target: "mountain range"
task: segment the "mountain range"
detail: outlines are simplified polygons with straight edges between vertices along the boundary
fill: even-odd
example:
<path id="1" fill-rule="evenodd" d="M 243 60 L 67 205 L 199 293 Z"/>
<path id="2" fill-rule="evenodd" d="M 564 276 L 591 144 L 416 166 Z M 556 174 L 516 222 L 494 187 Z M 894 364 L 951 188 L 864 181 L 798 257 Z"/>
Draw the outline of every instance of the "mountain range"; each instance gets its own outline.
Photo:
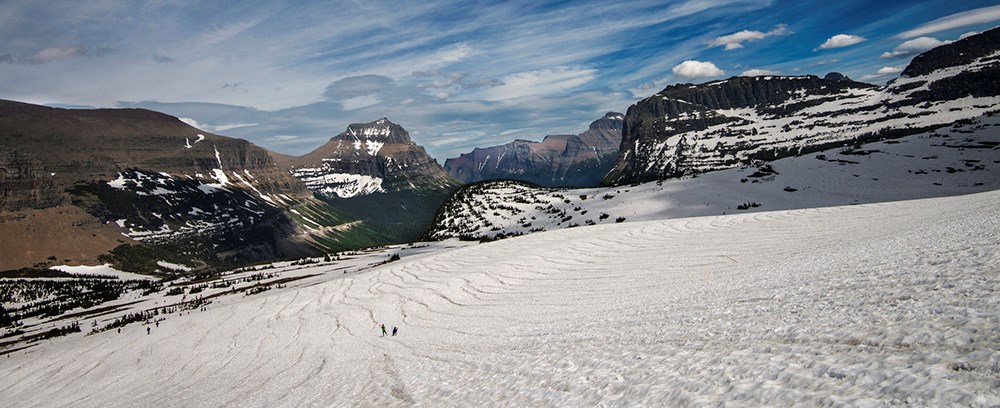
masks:
<path id="1" fill-rule="evenodd" d="M 509 179 L 525 181 L 549 187 L 580 187 L 597 185 L 612 167 L 618 155 L 624 114 L 610 111 L 601 118 L 591 123 L 588 130 L 576 135 L 548 135 L 540 142 L 518 140 L 502 145 L 475 149 L 471 152 L 446 160 L 444 167 L 453 177 L 467 183 L 497 179 Z"/>
<path id="2" fill-rule="evenodd" d="M 777 76 L 737 77 L 700 84 L 675 84 L 631 106 L 626 115 L 619 158 L 600 188 L 552 190 L 509 181 L 493 181 L 466 186 L 445 203 L 425 239 L 457 238 L 487 240 L 561 228 L 617 222 L 725 214 L 735 212 L 808 208 L 964 194 L 999 189 L 1000 167 L 1000 28 L 933 49 L 915 58 L 899 78 L 883 87 L 857 82 L 838 75 L 785 77 Z"/>
<path id="3" fill-rule="evenodd" d="M 902 157 L 923 154 L 886 147 L 865 150 L 866 143 L 893 144 L 911 138 L 941 138 L 940 149 L 996 150 L 990 118 L 1000 112 L 1000 30 L 995 29 L 933 49 L 915 58 L 898 79 L 880 87 L 836 75 L 735 77 L 701 84 L 674 84 L 628 108 L 626 115 L 610 112 L 577 135 L 549 135 L 540 142 L 517 140 L 501 146 L 479 148 L 439 165 L 402 127 L 386 118 L 351 125 L 312 152 L 297 158 L 270 152 L 247 141 L 201 131 L 172 116 L 141 109 L 61 109 L 0 100 L 0 270 L 102 262 L 127 270 L 166 273 L 159 263 L 183 264 L 200 271 L 425 238 L 508 236 L 544 229 L 613 221 L 630 217 L 599 205 L 588 211 L 596 196 L 617 196 L 622 185 L 719 173 L 748 187 L 782 179 L 779 160 L 811 157 L 792 166 L 798 173 L 851 166 L 853 154 L 872 158 L 871 150 Z M 991 175 L 987 158 L 958 159 L 944 153 L 927 153 L 928 160 L 942 165 L 932 170 L 909 164 L 909 170 Z M 458 190 L 462 183 L 509 178 L 548 187 L 620 186 L 613 190 L 555 193 L 515 184 L 531 192 L 504 196 L 512 184 L 476 184 Z M 742 189 L 749 196 L 742 202 L 710 200 L 702 205 L 714 212 L 766 208 Z M 939 185 L 972 183 L 975 190 L 993 186 L 990 182 L 967 177 L 937 181 Z M 816 189 L 801 177 L 783 187 L 794 190 Z M 831 189 L 828 194 L 849 195 L 847 191 Z M 703 195 L 676 190 L 693 198 Z"/>

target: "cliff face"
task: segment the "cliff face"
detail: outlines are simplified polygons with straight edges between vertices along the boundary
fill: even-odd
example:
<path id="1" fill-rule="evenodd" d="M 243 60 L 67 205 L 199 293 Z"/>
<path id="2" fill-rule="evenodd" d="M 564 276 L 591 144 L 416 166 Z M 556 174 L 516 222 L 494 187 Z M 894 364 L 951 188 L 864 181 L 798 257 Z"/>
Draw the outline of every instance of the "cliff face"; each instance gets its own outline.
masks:
<path id="1" fill-rule="evenodd" d="M 63 200 L 63 196 L 55 184 L 53 177 L 45 171 L 45 167 L 41 161 L 30 158 L 24 154 L 17 151 L 7 150 L 9 151 L 0 151 L 0 210 L 14 211 L 24 209 L 39 209 L 53 207 L 60 204 Z"/>
<path id="2" fill-rule="evenodd" d="M 604 184 L 622 184 L 655 180 L 733 167 L 880 138 L 898 137 L 996 111 L 1000 100 L 1000 44 L 997 40 L 998 28 L 930 51 L 917 57 L 902 77 L 884 88 L 839 78 L 761 76 L 757 77 L 737 77 L 698 85 L 686 84 L 674 85 L 630 107 L 625 120 L 620 155 L 613 169 L 604 180 Z"/>
<path id="3" fill-rule="evenodd" d="M 448 159 L 445 163 L 445 169 L 454 177 L 467 183 L 493 179 L 515 179 L 552 187 L 570 186 L 579 187 L 596 185 L 610 169 L 618 153 L 624 115 L 612 112 L 591 124 L 588 130 L 578 135 L 548 135 L 540 142 L 517 140 L 503 145 L 476 149 L 457 158 Z"/>
<path id="4" fill-rule="evenodd" d="M 457 181 L 451 178 L 423 148 L 411 140 L 407 131 L 397 124 L 384 118 L 373 122 L 352 124 L 345 131 L 330 139 L 327 143 L 306 155 L 299 157 L 283 157 L 281 164 L 289 169 L 293 175 L 304 182 L 314 192 L 331 197 L 346 198 L 383 192 L 447 190 L 457 185 Z"/>

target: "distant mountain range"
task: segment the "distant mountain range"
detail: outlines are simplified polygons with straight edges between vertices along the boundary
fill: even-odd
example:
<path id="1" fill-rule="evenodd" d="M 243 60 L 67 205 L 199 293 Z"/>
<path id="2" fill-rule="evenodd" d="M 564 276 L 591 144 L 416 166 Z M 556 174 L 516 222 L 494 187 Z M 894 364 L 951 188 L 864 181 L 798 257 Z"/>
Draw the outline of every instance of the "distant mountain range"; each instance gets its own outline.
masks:
<path id="1" fill-rule="evenodd" d="M 549 187 L 588 186 L 597 185 L 612 167 L 618 155 L 624 114 L 610 112 L 591 124 L 588 130 L 577 135 L 547 135 L 542 142 L 518 140 L 502 145 L 475 149 L 471 152 L 446 160 L 444 167 L 453 177 L 467 183 L 496 179 L 508 179 L 526 181 Z"/>
<path id="2" fill-rule="evenodd" d="M 386 118 L 352 125 L 309 154 L 296 158 L 270 152 L 251 143 L 195 129 L 172 116 L 141 109 L 61 109 L 0 100 L 0 269 L 46 268 L 53 265 L 107 262 L 127 271 L 153 272 L 161 262 L 189 265 L 198 271 L 416 239 L 455 236 L 489 237 L 618 220 L 618 215 L 591 205 L 598 190 L 579 194 L 578 199 L 525 195 L 517 200 L 532 204 L 501 222 L 511 204 L 494 196 L 505 190 L 486 184 L 464 188 L 445 202 L 464 183 L 496 179 L 520 180 L 551 187 L 620 186 L 731 169 L 756 169 L 740 185 L 774 179 L 769 163 L 786 157 L 814 155 L 829 169 L 857 161 L 844 158 L 863 144 L 915 135 L 939 137 L 938 129 L 952 127 L 942 142 L 943 148 L 996 149 L 989 124 L 976 122 L 1000 114 L 1000 28 L 933 49 L 915 58 L 898 79 L 883 87 L 851 81 L 842 75 L 737 77 L 703 84 L 675 84 L 631 106 L 625 115 L 610 112 L 578 135 L 551 135 L 538 142 L 519 140 L 500 146 L 478 148 L 440 165 L 399 126 Z M 993 163 L 979 162 L 949 163 L 942 172 L 989 171 Z M 730 211 L 734 205 L 720 203 L 706 206 Z M 957 135 L 966 133 L 976 135 L 965 143 Z M 540 221 L 557 215 L 558 223 Z M 477 219 L 475 227 L 461 219 Z"/>

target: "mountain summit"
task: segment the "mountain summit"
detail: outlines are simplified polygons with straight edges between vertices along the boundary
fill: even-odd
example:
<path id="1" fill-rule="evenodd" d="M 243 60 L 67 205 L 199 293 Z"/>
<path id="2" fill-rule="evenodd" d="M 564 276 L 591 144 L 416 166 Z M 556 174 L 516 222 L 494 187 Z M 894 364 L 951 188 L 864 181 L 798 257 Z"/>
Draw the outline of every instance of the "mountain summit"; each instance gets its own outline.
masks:
<path id="1" fill-rule="evenodd" d="M 424 148 L 412 141 L 408 133 L 402 126 L 383 118 L 372 122 L 350 124 L 344 132 L 332 138 L 325 144 L 303 156 L 295 158 L 287 157 L 279 159 L 284 166 L 289 168 L 293 175 L 303 181 L 314 192 L 330 197 L 347 198 L 375 193 L 412 190 L 447 189 L 457 184 L 432 157 L 427 154 Z"/>

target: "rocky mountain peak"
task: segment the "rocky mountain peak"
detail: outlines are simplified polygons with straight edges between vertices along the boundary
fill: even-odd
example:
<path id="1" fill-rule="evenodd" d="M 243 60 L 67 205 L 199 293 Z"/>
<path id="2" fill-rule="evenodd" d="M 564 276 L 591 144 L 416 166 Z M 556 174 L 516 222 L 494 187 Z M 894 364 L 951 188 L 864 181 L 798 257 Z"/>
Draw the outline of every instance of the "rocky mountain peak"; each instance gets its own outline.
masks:
<path id="1" fill-rule="evenodd" d="M 293 175 L 303 181 L 314 192 L 330 197 L 346 198 L 377 193 L 397 191 L 446 189 L 457 184 L 432 157 L 427 154 L 424 148 L 413 142 L 408 133 L 403 127 L 384 117 L 371 122 L 350 124 L 345 131 L 330 139 L 326 144 L 303 156 L 295 158 L 284 158 L 280 164 L 290 169 Z"/>
<path id="2" fill-rule="evenodd" d="M 349 125 L 345 131 L 330 140 L 363 141 L 372 141 L 384 143 L 400 143 L 402 144 L 411 143 L 410 137 L 407 131 L 401 126 L 384 117 L 368 123 L 354 123 Z"/>
<path id="3" fill-rule="evenodd" d="M 831 72 L 827 74 L 826 74 L 823 79 L 825 80 L 834 81 L 842 81 L 847 80 L 847 81 L 851 80 L 850 78 L 843 74 L 838 72 Z"/>
<path id="4" fill-rule="evenodd" d="M 603 130 L 601 129 L 621 130 L 625 115 L 617 112 L 608 112 L 601 118 L 593 122 L 589 126 L 589 130 Z"/>

